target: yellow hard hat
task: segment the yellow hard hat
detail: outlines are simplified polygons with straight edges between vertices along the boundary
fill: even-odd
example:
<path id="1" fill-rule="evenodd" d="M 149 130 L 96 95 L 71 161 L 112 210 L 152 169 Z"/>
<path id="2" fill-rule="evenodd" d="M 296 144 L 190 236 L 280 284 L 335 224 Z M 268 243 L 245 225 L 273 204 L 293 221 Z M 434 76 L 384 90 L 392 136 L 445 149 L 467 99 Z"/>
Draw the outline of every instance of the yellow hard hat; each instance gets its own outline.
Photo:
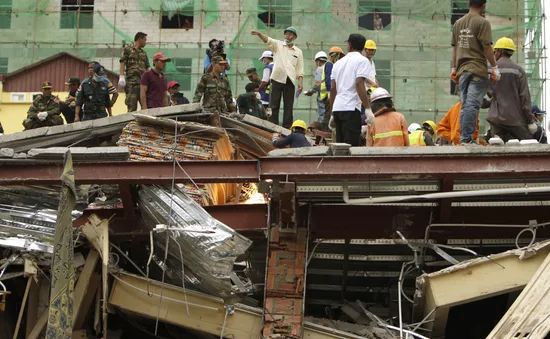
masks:
<path id="1" fill-rule="evenodd" d="M 303 128 L 301 129 L 307 130 L 307 126 L 305 122 L 302 120 L 295 120 L 292 125 L 290 129 L 292 130 L 296 127 Z"/>
<path id="2" fill-rule="evenodd" d="M 426 124 L 429 125 L 432 129 L 435 134 L 436 128 L 436 123 L 435 125 L 434 121 L 428 120 L 426 121 L 425 121 L 421 124 L 424 125 Z"/>
<path id="3" fill-rule="evenodd" d="M 344 54 L 343 50 L 341 50 L 343 49 L 337 46 L 332 46 L 334 47 L 331 47 L 329 51 L 329 55 L 333 53 L 339 53 Z"/>
<path id="4" fill-rule="evenodd" d="M 369 49 L 376 50 L 377 48 L 376 43 L 372 40 L 367 40 L 364 47 L 365 49 Z"/>
<path id="5" fill-rule="evenodd" d="M 494 49 L 504 49 L 514 51 L 516 50 L 515 47 L 514 41 L 512 39 L 505 37 L 498 39 L 494 46 Z"/>

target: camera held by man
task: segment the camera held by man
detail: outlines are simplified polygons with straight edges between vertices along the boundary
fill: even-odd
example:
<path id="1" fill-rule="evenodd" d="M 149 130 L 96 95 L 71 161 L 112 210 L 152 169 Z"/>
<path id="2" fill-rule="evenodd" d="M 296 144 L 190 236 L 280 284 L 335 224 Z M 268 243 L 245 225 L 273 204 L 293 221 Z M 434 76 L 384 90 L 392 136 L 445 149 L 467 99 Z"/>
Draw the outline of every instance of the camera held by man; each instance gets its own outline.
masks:
<path id="1" fill-rule="evenodd" d="M 224 49 L 226 43 L 222 40 L 213 39 L 209 41 L 209 47 L 206 51 L 206 56 L 204 60 L 204 73 L 212 72 L 211 59 L 217 56 L 221 57 L 228 62 L 225 65 L 225 69 L 226 71 L 230 70 L 230 60 L 228 59 Z M 221 75 L 226 75 L 224 71 Z"/>

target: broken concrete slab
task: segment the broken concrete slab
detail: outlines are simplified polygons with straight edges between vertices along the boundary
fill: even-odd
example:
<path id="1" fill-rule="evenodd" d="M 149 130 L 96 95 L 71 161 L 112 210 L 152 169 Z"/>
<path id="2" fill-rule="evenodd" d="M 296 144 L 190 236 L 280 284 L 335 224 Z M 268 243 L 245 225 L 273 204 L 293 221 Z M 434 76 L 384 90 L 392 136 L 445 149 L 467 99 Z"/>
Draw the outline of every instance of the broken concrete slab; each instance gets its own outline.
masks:
<path id="1" fill-rule="evenodd" d="M 427 320 L 434 320 L 427 324 L 426 328 L 432 331 L 432 337 L 436 338 L 444 336 L 449 311 L 451 307 L 519 290 L 525 287 L 550 252 L 550 241 L 545 241 L 534 245 L 526 249 L 516 249 L 493 255 L 465 261 L 439 271 L 418 277 L 416 283 L 417 288 L 414 299 L 414 321 L 420 321 L 429 314 L 433 312 Z"/>
<path id="2" fill-rule="evenodd" d="M 1 148 L 0 151 L 0 158 L 13 158 L 14 156 L 14 150 L 10 148 Z"/>
<path id="3" fill-rule="evenodd" d="M 123 160 L 127 160 L 130 155 L 128 147 L 94 147 L 90 148 L 84 147 L 49 147 L 51 148 L 39 149 L 32 149 L 28 151 L 27 158 L 40 159 L 62 159 L 67 151 L 70 150 L 74 160 L 87 160 L 104 161 Z"/>
<path id="4" fill-rule="evenodd" d="M 291 132 L 290 130 L 278 125 L 268 121 L 255 117 L 251 115 L 245 114 L 242 119 L 242 121 L 248 124 L 258 127 L 271 133 L 279 133 L 285 136 L 289 135 Z"/>
<path id="5" fill-rule="evenodd" d="M 289 148 L 279 149 L 273 150 L 268 153 L 268 156 L 322 156 L 329 155 L 329 146 L 313 146 L 311 147 Z"/>

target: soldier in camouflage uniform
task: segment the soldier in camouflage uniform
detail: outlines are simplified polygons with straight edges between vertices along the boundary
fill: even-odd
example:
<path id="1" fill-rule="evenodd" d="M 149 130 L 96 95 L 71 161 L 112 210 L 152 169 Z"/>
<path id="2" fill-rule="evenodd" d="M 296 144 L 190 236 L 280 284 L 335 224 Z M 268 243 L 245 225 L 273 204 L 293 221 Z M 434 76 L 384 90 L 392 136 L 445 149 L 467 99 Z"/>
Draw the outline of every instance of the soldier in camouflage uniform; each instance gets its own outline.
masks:
<path id="1" fill-rule="evenodd" d="M 94 67 L 94 75 L 91 81 L 83 82 L 77 92 L 75 122 L 80 121 L 80 116 L 82 116 L 82 121 L 93 120 L 107 117 L 107 110 L 109 116 L 112 116 L 112 103 L 109 94 L 108 86 L 104 79 L 105 77 L 105 72 L 103 66 L 97 63 Z M 83 110 L 83 114 L 79 113 Z"/>
<path id="2" fill-rule="evenodd" d="M 146 52 L 142 49 L 145 47 L 147 40 L 147 34 L 139 32 L 135 35 L 134 44 L 132 47 L 128 46 L 124 48 L 120 60 L 120 68 L 119 87 L 124 89 L 126 96 L 125 103 L 127 106 L 129 112 L 137 111 L 137 105 L 140 100 L 140 82 L 142 74 L 150 68 L 149 61 Z"/>
<path id="3" fill-rule="evenodd" d="M 37 95 L 27 114 L 27 118 L 22 122 L 26 130 L 49 126 L 63 125 L 63 119 L 60 115 L 60 109 L 57 98 L 52 95 L 52 89 L 53 87 L 51 82 L 42 82 L 42 94 Z"/>
<path id="4" fill-rule="evenodd" d="M 206 110 L 219 113 L 236 112 L 236 108 L 233 102 L 232 94 L 229 82 L 226 77 L 221 76 L 221 74 L 225 69 L 226 61 L 221 57 L 217 56 L 211 58 L 213 66 L 212 71 L 202 76 L 197 86 L 193 100 L 194 103 L 198 103 L 203 99 L 202 107 Z"/>

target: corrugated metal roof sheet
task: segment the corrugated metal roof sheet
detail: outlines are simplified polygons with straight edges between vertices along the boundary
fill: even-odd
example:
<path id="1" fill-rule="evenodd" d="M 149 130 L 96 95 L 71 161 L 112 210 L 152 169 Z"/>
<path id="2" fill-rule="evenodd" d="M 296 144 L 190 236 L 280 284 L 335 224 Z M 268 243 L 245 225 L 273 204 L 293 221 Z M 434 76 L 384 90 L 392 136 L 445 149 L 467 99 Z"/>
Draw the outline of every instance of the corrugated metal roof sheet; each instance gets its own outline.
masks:
<path id="1" fill-rule="evenodd" d="M 81 80 L 89 76 L 87 70 L 88 62 L 68 53 L 62 53 L 45 59 L 4 76 L 4 81 L 3 92 L 36 92 L 41 90 L 41 84 L 44 80 L 52 82 L 54 91 L 60 92 L 65 90 L 65 82 L 72 76 L 78 76 Z M 118 83 L 118 75 L 109 71 L 107 75 L 113 84 Z"/>

